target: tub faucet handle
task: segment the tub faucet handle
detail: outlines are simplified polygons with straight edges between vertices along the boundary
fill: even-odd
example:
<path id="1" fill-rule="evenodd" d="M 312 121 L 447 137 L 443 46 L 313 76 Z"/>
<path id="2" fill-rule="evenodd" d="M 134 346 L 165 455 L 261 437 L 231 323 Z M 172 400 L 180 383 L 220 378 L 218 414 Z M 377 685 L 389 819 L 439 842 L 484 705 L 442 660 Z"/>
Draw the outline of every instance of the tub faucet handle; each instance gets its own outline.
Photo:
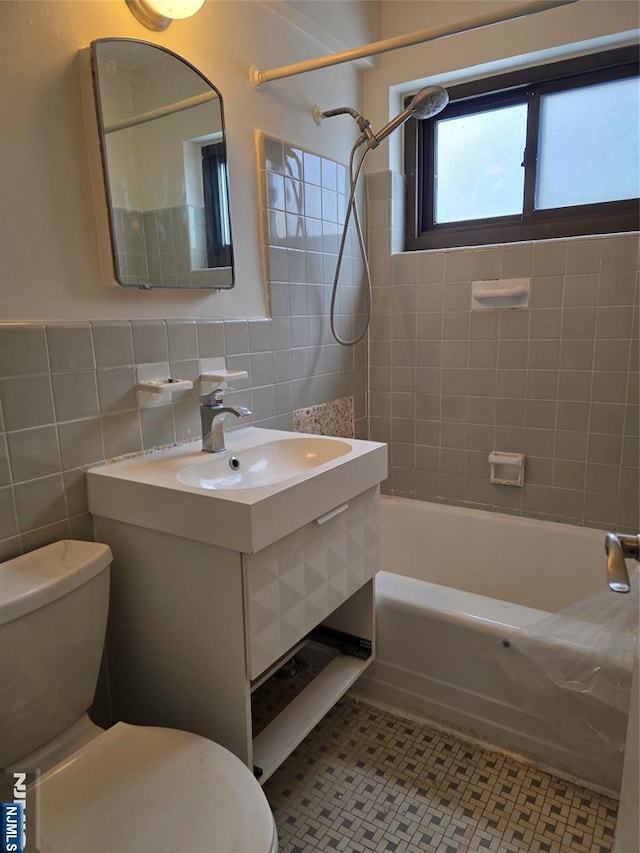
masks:
<path id="1" fill-rule="evenodd" d="M 630 591 L 629 577 L 624 558 L 640 559 L 640 536 L 618 534 L 614 533 L 608 533 L 605 538 L 605 551 L 607 555 L 607 581 L 611 591 L 625 593 Z"/>

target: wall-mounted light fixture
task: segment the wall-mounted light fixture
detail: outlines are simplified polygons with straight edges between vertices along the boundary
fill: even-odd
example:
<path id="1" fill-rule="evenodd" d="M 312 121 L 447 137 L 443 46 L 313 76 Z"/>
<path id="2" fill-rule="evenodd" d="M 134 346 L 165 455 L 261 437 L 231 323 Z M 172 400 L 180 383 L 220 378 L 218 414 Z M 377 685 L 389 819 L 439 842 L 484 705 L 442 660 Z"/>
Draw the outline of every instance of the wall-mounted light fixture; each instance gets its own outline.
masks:
<path id="1" fill-rule="evenodd" d="M 204 0 L 125 0 L 128 6 L 136 18 L 147 28 L 157 31 L 165 30 L 170 24 L 172 19 L 187 18 L 195 14 L 203 6 Z"/>

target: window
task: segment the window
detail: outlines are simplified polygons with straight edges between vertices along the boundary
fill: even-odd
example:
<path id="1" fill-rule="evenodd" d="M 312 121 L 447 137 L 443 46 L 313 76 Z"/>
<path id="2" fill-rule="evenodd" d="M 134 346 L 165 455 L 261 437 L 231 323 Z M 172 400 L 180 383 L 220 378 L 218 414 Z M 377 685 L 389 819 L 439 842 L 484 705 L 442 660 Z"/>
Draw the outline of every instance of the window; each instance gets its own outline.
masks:
<path id="1" fill-rule="evenodd" d="M 230 216 L 229 218 L 225 142 L 218 142 L 201 147 L 205 226 L 208 268 L 231 266 L 231 253 Z"/>
<path id="2" fill-rule="evenodd" d="M 405 170 L 407 179 L 406 249 L 428 249 L 637 230 L 639 226 L 640 168 L 640 83 L 638 75 L 638 48 L 634 47 L 552 64 L 451 88 L 449 106 L 432 120 L 407 122 L 405 137 Z"/>

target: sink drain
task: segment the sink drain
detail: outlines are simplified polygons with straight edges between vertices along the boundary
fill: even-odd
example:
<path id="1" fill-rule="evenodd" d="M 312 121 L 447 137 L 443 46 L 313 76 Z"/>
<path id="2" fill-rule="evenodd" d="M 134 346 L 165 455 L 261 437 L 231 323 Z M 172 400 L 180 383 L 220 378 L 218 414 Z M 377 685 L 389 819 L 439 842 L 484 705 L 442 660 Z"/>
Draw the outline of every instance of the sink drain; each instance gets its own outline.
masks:
<path id="1" fill-rule="evenodd" d="M 229 466 L 232 470 L 237 471 L 240 467 L 240 460 L 235 456 L 231 456 L 229 460 Z"/>

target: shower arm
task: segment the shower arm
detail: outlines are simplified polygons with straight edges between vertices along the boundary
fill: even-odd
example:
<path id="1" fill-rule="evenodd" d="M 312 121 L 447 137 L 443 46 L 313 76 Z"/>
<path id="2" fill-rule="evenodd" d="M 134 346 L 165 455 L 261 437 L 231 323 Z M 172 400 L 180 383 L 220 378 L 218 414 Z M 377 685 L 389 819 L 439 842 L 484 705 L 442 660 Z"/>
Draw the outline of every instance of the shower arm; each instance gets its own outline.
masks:
<path id="1" fill-rule="evenodd" d="M 340 115 L 350 115 L 356 122 L 363 137 L 363 141 L 366 141 L 371 147 L 375 147 L 378 143 L 376 137 L 371 129 L 371 123 L 354 109 L 350 107 L 341 107 L 323 111 L 318 107 L 314 106 L 312 113 L 315 122 L 319 125 L 324 118 L 328 118 Z"/>
<path id="2" fill-rule="evenodd" d="M 266 70 L 260 70 L 254 67 L 249 70 L 250 81 L 257 88 L 267 82 L 383 53 L 401 48 L 407 47 L 474 30 L 494 24 L 512 20 L 577 2 L 577 0 L 530 0 L 508 9 L 476 16 L 454 24 L 447 24 L 375 42 L 353 49 Z"/>

